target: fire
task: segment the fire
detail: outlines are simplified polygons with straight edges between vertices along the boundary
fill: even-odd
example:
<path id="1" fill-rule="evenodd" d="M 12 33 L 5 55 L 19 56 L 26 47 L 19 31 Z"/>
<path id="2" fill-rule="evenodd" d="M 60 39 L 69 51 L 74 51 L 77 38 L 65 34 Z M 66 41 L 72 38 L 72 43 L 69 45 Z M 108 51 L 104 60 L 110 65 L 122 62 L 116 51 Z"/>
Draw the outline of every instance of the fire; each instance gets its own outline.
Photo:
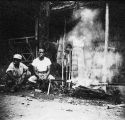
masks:
<path id="1" fill-rule="evenodd" d="M 105 75 L 107 79 L 106 83 L 107 82 L 111 82 L 113 77 L 117 74 L 119 73 L 119 68 L 122 64 L 122 57 L 120 54 L 120 53 L 109 50 L 107 54 L 107 65 L 106 63 L 107 68 L 105 70 L 104 67 L 105 60 L 104 57 L 104 40 L 105 42 L 104 34 L 104 30 L 102 29 L 102 25 L 100 21 L 97 21 L 97 17 L 98 18 L 100 13 L 99 9 L 92 10 L 87 8 L 84 8 L 73 12 L 73 19 L 76 19 L 81 18 L 79 22 L 74 28 L 73 30 L 69 32 L 66 36 L 67 41 L 64 42 L 68 42 L 72 43 L 73 48 L 72 51 L 72 78 L 71 80 L 77 85 L 75 86 L 81 85 L 86 86 L 90 86 L 90 84 L 96 84 L 100 82 L 106 82 L 102 80 Z M 111 68 L 114 66 L 115 66 L 115 70 Z M 62 39 L 59 40 L 62 41 Z"/>

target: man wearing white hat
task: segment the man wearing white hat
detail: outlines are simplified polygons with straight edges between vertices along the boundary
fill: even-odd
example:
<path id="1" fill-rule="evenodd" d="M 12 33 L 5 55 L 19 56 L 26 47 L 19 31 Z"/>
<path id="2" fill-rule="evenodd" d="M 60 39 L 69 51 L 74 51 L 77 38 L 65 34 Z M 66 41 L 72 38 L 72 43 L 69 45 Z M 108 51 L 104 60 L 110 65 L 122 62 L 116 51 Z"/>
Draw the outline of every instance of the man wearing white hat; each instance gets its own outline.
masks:
<path id="1" fill-rule="evenodd" d="M 31 73 L 29 71 L 27 66 L 21 62 L 22 58 L 23 57 L 19 54 L 15 54 L 13 57 L 13 60 L 8 67 L 6 71 L 7 78 L 6 81 L 7 86 L 8 86 L 13 89 L 10 89 L 13 91 L 18 87 L 22 85 L 25 79 L 26 78 L 30 77 Z"/>

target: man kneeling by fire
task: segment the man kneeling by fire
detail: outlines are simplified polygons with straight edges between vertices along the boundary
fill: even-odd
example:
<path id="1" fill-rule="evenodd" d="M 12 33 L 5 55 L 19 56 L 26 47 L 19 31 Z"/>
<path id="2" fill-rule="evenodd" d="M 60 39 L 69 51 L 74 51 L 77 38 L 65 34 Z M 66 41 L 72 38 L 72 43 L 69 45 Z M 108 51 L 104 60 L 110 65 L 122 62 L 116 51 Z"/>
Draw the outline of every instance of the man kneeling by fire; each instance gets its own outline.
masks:
<path id="1" fill-rule="evenodd" d="M 27 66 L 21 62 L 22 60 L 22 56 L 20 54 L 16 54 L 13 56 L 13 60 L 8 67 L 6 71 L 6 73 L 4 77 L 3 76 L 3 80 L 5 84 L 5 89 L 9 92 L 14 92 L 19 90 L 22 89 L 23 85 L 25 85 L 27 81 L 31 74 Z"/>
<path id="2" fill-rule="evenodd" d="M 56 79 L 51 75 L 50 74 L 50 70 L 51 62 L 49 58 L 45 57 L 45 52 L 43 48 L 42 48 L 40 49 L 39 50 L 39 55 L 36 59 L 35 58 L 31 64 L 33 68 L 33 74 L 28 80 L 31 86 L 33 86 L 35 89 L 36 90 L 40 92 L 46 92 L 48 88 L 49 80 L 54 79 Z"/>

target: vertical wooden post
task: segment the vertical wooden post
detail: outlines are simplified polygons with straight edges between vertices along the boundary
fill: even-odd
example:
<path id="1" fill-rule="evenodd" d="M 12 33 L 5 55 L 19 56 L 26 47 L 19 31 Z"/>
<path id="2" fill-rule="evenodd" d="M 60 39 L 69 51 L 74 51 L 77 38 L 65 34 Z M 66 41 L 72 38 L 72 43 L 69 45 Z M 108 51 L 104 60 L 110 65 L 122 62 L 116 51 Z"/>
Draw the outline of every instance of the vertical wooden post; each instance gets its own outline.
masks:
<path id="1" fill-rule="evenodd" d="M 49 25 L 50 11 L 50 1 L 44 1 L 42 2 L 41 2 L 40 6 L 39 10 L 40 8 L 39 13 L 39 47 L 43 47 L 46 40 L 47 42 L 49 39 Z"/>
<path id="2" fill-rule="evenodd" d="M 50 1 L 47 1 L 46 4 L 46 11 L 47 23 L 47 41 L 49 41 L 49 24 L 50 12 Z"/>
<path id="3" fill-rule="evenodd" d="M 71 78 L 72 70 L 72 49 L 69 54 L 69 71 L 68 80 L 72 79 Z"/>
<path id="4" fill-rule="evenodd" d="M 105 29 L 105 57 L 107 54 L 108 49 L 108 45 L 109 33 L 109 7 L 107 2 L 106 4 L 106 13 L 105 20 L 106 18 Z"/>
<path id="5" fill-rule="evenodd" d="M 64 82 L 64 45 L 65 40 L 66 28 L 66 20 L 65 18 L 64 27 L 64 35 L 62 41 L 62 48 L 63 46 L 62 51 L 63 49 L 62 54 L 62 79 Z M 63 87 L 64 83 L 63 81 L 62 84 Z"/>
<path id="6" fill-rule="evenodd" d="M 104 57 L 105 57 L 104 60 L 105 58 L 104 64 L 104 68 L 105 72 L 104 70 L 105 74 L 103 80 L 103 82 L 106 82 L 107 78 L 106 74 L 107 76 L 107 60 L 108 46 L 109 32 L 109 8 L 108 3 L 106 3 L 106 7 L 105 20 L 105 44 Z"/>
<path id="7" fill-rule="evenodd" d="M 62 80 L 64 80 L 64 38 L 62 38 Z M 62 85 L 63 87 L 63 83 L 62 81 Z"/>
<path id="8" fill-rule="evenodd" d="M 35 21 L 35 36 L 36 44 L 35 57 L 37 57 L 38 53 L 37 54 L 38 50 L 38 46 L 39 48 L 38 43 L 38 31 L 39 21 L 38 16 Z"/>
<path id="9" fill-rule="evenodd" d="M 64 81 L 63 83 L 64 79 L 64 46 L 65 34 L 64 37 L 62 39 L 62 78 L 63 82 L 62 80 L 62 87 L 64 85 Z"/>

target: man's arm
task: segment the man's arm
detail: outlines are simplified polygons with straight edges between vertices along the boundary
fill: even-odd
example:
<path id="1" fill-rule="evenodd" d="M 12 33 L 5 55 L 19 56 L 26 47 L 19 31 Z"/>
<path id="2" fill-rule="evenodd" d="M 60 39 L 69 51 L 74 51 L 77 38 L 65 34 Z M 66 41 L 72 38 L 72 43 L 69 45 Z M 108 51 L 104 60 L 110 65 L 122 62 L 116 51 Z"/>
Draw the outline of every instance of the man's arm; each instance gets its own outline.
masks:
<path id="1" fill-rule="evenodd" d="M 14 81 L 16 81 L 16 79 L 13 75 L 12 71 L 7 71 L 6 73 L 10 78 L 11 79 Z"/>
<path id="2" fill-rule="evenodd" d="M 37 68 L 33 66 L 33 74 L 38 78 L 39 78 Z"/>
<path id="3" fill-rule="evenodd" d="M 23 71 L 22 75 L 26 74 L 27 75 L 31 75 L 31 71 L 30 73 L 29 67 L 22 63 L 23 67 Z"/>
<path id="4" fill-rule="evenodd" d="M 14 66 L 13 68 L 13 62 L 11 62 L 6 71 L 6 73 L 10 78 L 10 80 L 11 78 L 14 82 L 16 79 L 13 75 Z"/>
<path id="5" fill-rule="evenodd" d="M 47 80 L 50 73 L 50 64 L 47 68 L 46 78 Z"/>
<path id="6" fill-rule="evenodd" d="M 37 59 L 34 59 L 32 63 L 31 62 L 32 70 L 33 74 L 38 78 L 39 78 L 38 73 L 37 66 L 36 68 L 37 64 Z"/>
<path id="7" fill-rule="evenodd" d="M 46 78 L 47 80 L 50 73 L 51 66 L 51 62 L 50 59 L 47 59 L 47 65 L 48 63 L 47 68 Z"/>

